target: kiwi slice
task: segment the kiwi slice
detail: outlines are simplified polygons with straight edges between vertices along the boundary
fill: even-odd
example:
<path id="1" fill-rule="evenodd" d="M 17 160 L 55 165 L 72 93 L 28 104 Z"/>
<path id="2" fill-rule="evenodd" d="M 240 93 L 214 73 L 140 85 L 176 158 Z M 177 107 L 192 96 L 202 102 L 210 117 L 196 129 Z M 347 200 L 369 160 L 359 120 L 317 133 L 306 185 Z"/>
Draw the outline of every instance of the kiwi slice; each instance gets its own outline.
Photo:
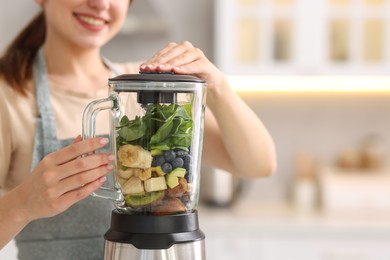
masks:
<path id="1" fill-rule="evenodd" d="M 134 207 L 138 207 L 147 205 L 158 200 L 162 199 L 164 195 L 164 191 L 154 191 L 156 192 L 152 192 L 141 195 L 126 195 L 125 197 L 125 201 L 128 206 Z"/>

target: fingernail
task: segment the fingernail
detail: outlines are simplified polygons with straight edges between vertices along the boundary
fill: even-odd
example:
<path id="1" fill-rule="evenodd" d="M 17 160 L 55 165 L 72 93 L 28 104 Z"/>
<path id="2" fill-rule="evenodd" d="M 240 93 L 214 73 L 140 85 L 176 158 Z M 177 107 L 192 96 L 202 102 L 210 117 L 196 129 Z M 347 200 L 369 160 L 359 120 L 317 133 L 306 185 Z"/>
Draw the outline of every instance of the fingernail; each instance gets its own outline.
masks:
<path id="1" fill-rule="evenodd" d="M 100 183 L 104 183 L 107 179 L 107 178 L 108 177 L 104 176 L 100 178 L 99 181 Z"/>
<path id="2" fill-rule="evenodd" d="M 113 155 L 109 155 L 108 158 L 109 161 L 114 161 L 115 160 L 115 156 Z"/>
<path id="3" fill-rule="evenodd" d="M 104 144 L 102 145 L 109 143 L 109 139 L 107 138 L 101 138 L 100 140 L 100 144 Z"/>
<path id="4" fill-rule="evenodd" d="M 182 68 L 179 67 L 175 67 L 172 69 L 176 70 L 180 70 Z"/>
<path id="5" fill-rule="evenodd" d="M 158 65 L 158 68 L 164 68 L 166 66 L 164 65 Z"/>
<path id="6" fill-rule="evenodd" d="M 146 67 L 146 65 L 145 64 L 141 64 L 140 67 L 140 69 L 145 69 Z"/>
<path id="7" fill-rule="evenodd" d="M 109 164 L 105 167 L 109 170 L 112 170 L 113 169 L 113 165 Z"/>

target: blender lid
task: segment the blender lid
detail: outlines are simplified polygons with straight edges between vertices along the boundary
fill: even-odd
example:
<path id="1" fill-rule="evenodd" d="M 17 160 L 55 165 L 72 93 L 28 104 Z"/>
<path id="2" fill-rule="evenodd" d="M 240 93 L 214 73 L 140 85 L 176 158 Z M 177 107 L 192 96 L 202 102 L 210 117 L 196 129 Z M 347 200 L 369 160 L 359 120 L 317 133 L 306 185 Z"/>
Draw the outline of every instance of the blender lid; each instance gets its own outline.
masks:
<path id="1" fill-rule="evenodd" d="M 201 83 L 205 83 L 205 81 L 197 77 L 190 75 L 177 74 L 170 72 L 166 73 L 146 72 L 141 72 L 138 74 L 125 74 L 117 76 L 108 80 L 111 82 L 130 81 L 157 82 L 186 82 Z"/>

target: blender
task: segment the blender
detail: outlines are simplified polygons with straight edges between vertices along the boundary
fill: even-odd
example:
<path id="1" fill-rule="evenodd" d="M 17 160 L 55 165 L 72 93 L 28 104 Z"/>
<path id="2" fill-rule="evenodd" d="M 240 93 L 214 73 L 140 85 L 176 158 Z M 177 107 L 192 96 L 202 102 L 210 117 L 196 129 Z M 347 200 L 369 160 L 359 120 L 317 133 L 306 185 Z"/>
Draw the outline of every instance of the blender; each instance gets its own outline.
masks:
<path id="1" fill-rule="evenodd" d="M 85 109 L 83 116 L 83 138 L 91 138 L 95 136 L 95 118 L 101 110 L 110 110 L 110 140 L 112 152 L 115 156 L 114 169 L 109 175 L 107 184 L 95 192 L 93 196 L 114 201 L 115 208 L 111 214 L 111 226 L 104 236 L 105 240 L 104 260 L 170 260 L 183 259 L 192 260 L 205 259 L 204 233 L 200 230 L 196 208 L 199 196 L 200 170 L 203 139 L 204 115 L 206 92 L 206 85 L 204 81 L 194 76 L 169 73 L 142 73 L 138 74 L 125 74 L 109 79 L 109 94 L 108 98 L 92 101 Z"/>

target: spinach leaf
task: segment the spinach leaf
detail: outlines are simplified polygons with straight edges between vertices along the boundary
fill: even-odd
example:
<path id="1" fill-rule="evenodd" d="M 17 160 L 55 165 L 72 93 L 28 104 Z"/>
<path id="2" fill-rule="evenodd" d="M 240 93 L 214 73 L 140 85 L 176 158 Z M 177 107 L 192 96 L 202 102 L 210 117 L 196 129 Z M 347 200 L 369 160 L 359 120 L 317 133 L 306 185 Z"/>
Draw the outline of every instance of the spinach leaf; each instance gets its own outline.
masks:
<path id="1" fill-rule="evenodd" d="M 191 104 L 186 104 L 182 106 L 175 104 L 151 104 L 147 106 L 145 114 L 143 117 L 137 117 L 133 120 L 129 120 L 127 116 L 121 117 L 120 125 L 117 129 L 118 138 L 117 139 L 118 144 L 127 143 L 139 144 L 148 150 L 152 149 L 167 150 L 178 148 L 187 150 L 192 141 L 192 119 Z"/>
<path id="2" fill-rule="evenodd" d="M 126 117 L 128 116 L 124 116 L 121 120 L 121 126 L 118 132 L 119 136 L 121 136 L 124 140 L 125 141 L 130 142 L 138 139 L 145 135 L 146 127 L 141 117 L 137 117 L 133 120 L 131 121 Z M 124 124 L 122 127 L 122 123 Z"/>

